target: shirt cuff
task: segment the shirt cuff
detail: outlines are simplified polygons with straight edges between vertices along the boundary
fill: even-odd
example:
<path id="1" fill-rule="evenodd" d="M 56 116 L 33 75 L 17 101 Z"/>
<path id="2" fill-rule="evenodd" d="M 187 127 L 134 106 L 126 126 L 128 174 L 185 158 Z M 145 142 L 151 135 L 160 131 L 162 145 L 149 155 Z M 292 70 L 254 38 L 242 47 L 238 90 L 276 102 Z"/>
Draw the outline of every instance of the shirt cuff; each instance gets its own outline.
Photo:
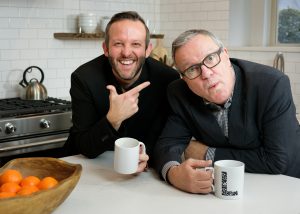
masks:
<path id="1" fill-rule="evenodd" d="M 172 166 L 176 166 L 180 165 L 180 163 L 176 161 L 170 161 L 166 163 L 163 167 L 161 172 L 162 176 L 165 181 L 169 181 L 167 179 L 167 174 L 169 170 Z"/>
<path id="2" fill-rule="evenodd" d="M 212 162 L 214 162 L 215 152 L 216 148 L 212 147 L 209 147 L 206 154 L 206 160 L 212 160 Z"/>

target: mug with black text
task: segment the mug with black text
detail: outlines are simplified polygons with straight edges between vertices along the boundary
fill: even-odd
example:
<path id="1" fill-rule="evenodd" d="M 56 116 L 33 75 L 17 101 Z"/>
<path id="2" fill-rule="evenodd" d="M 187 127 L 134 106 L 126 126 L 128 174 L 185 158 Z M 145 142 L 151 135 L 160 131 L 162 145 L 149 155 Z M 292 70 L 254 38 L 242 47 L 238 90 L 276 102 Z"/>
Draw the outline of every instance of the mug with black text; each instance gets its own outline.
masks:
<path id="1" fill-rule="evenodd" d="M 214 187 L 215 195 L 220 198 L 223 199 L 238 199 L 242 198 L 243 194 L 244 182 L 244 176 L 245 164 L 242 162 L 234 160 L 219 160 L 221 161 L 216 161 L 214 164 Z"/>

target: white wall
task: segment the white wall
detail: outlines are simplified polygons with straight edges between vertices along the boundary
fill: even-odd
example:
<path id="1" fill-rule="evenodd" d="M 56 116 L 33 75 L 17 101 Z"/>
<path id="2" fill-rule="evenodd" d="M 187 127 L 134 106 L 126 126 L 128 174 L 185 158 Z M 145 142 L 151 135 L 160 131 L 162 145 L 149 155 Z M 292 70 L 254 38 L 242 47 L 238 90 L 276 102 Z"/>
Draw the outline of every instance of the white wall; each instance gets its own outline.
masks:
<path id="1" fill-rule="evenodd" d="M 230 46 L 265 46 L 271 44 L 270 37 L 271 8 L 271 0 L 229 0 L 230 4 L 229 23 L 229 42 Z"/>
<path id="2" fill-rule="evenodd" d="M 161 25 L 160 31 L 165 34 L 164 43 L 166 47 L 170 48 L 172 42 L 179 34 L 188 29 L 197 28 L 203 28 L 211 31 L 215 33 L 226 45 L 228 42 L 229 14 L 229 0 L 184 0 L 186 1 L 178 0 L 160 0 L 160 21 Z"/>

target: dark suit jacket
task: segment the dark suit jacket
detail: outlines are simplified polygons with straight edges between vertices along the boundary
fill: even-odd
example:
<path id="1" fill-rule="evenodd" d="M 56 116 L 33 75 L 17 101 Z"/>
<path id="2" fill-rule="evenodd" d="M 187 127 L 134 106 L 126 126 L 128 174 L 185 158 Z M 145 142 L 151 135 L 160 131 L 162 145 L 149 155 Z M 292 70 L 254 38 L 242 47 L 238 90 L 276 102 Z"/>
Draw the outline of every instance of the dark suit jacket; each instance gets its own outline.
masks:
<path id="1" fill-rule="evenodd" d="M 69 137 L 65 145 L 68 154 L 73 154 L 80 153 L 92 159 L 105 151 L 114 149 L 114 141 L 120 137 L 126 136 L 135 138 L 145 143 L 148 153 L 151 157 L 153 146 L 156 142 L 164 126 L 170 109 L 167 101 L 167 97 L 166 93 L 168 84 L 174 80 L 179 78 L 179 74 L 173 69 L 149 57 L 145 61 L 141 74 L 138 80 L 133 84 L 131 88 L 136 86 L 146 81 L 150 81 L 151 85 L 142 90 L 139 95 L 138 112 L 128 119 L 122 122 L 121 126 L 118 131 L 115 131 L 107 120 L 106 115 L 109 109 L 109 92 L 105 87 L 110 84 L 115 86 L 119 94 L 122 93 L 119 85 L 112 73 L 112 69 L 108 59 L 103 55 L 81 66 L 72 73 L 70 94 L 72 99 L 72 114 L 73 127 L 71 128 Z"/>
<path id="2" fill-rule="evenodd" d="M 298 177 L 300 177 L 300 131 L 299 124 L 296 118 L 295 106 L 293 102 L 289 80 L 287 76 L 271 67 L 246 61 L 235 59 L 231 59 L 232 64 L 236 75 L 236 81 L 230 109 L 228 115 L 228 138 L 225 137 L 215 118 L 203 101 L 203 99 L 192 92 L 183 80 L 178 80 L 169 85 L 168 92 L 168 99 L 173 111 L 155 148 L 156 168 L 160 173 L 163 165 L 170 161 L 175 161 L 182 162 L 180 157 L 193 135 L 198 140 L 211 147 L 216 147 L 215 161 L 223 159 L 231 159 L 243 161 L 247 172 L 259 173 L 282 174 Z"/>

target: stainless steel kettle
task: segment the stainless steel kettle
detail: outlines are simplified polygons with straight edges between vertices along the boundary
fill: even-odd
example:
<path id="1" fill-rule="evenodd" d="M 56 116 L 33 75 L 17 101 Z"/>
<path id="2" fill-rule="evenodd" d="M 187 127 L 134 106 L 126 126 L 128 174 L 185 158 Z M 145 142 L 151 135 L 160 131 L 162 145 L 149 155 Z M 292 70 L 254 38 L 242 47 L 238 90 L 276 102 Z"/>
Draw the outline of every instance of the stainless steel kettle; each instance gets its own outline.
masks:
<path id="1" fill-rule="evenodd" d="M 47 90 L 43 84 L 42 83 L 44 79 L 44 74 L 41 68 L 40 68 L 36 66 L 31 66 L 26 69 L 25 70 L 23 74 L 23 78 L 20 82 L 19 84 L 26 89 L 25 95 L 25 99 L 30 100 L 43 100 L 47 99 Z M 29 81 L 27 81 L 26 77 L 27 73 L 31 73 L 34 68 L 39 70 L 41 74 L 41 80 L 39 81 L 35 78 L 33 78 Z"/>

